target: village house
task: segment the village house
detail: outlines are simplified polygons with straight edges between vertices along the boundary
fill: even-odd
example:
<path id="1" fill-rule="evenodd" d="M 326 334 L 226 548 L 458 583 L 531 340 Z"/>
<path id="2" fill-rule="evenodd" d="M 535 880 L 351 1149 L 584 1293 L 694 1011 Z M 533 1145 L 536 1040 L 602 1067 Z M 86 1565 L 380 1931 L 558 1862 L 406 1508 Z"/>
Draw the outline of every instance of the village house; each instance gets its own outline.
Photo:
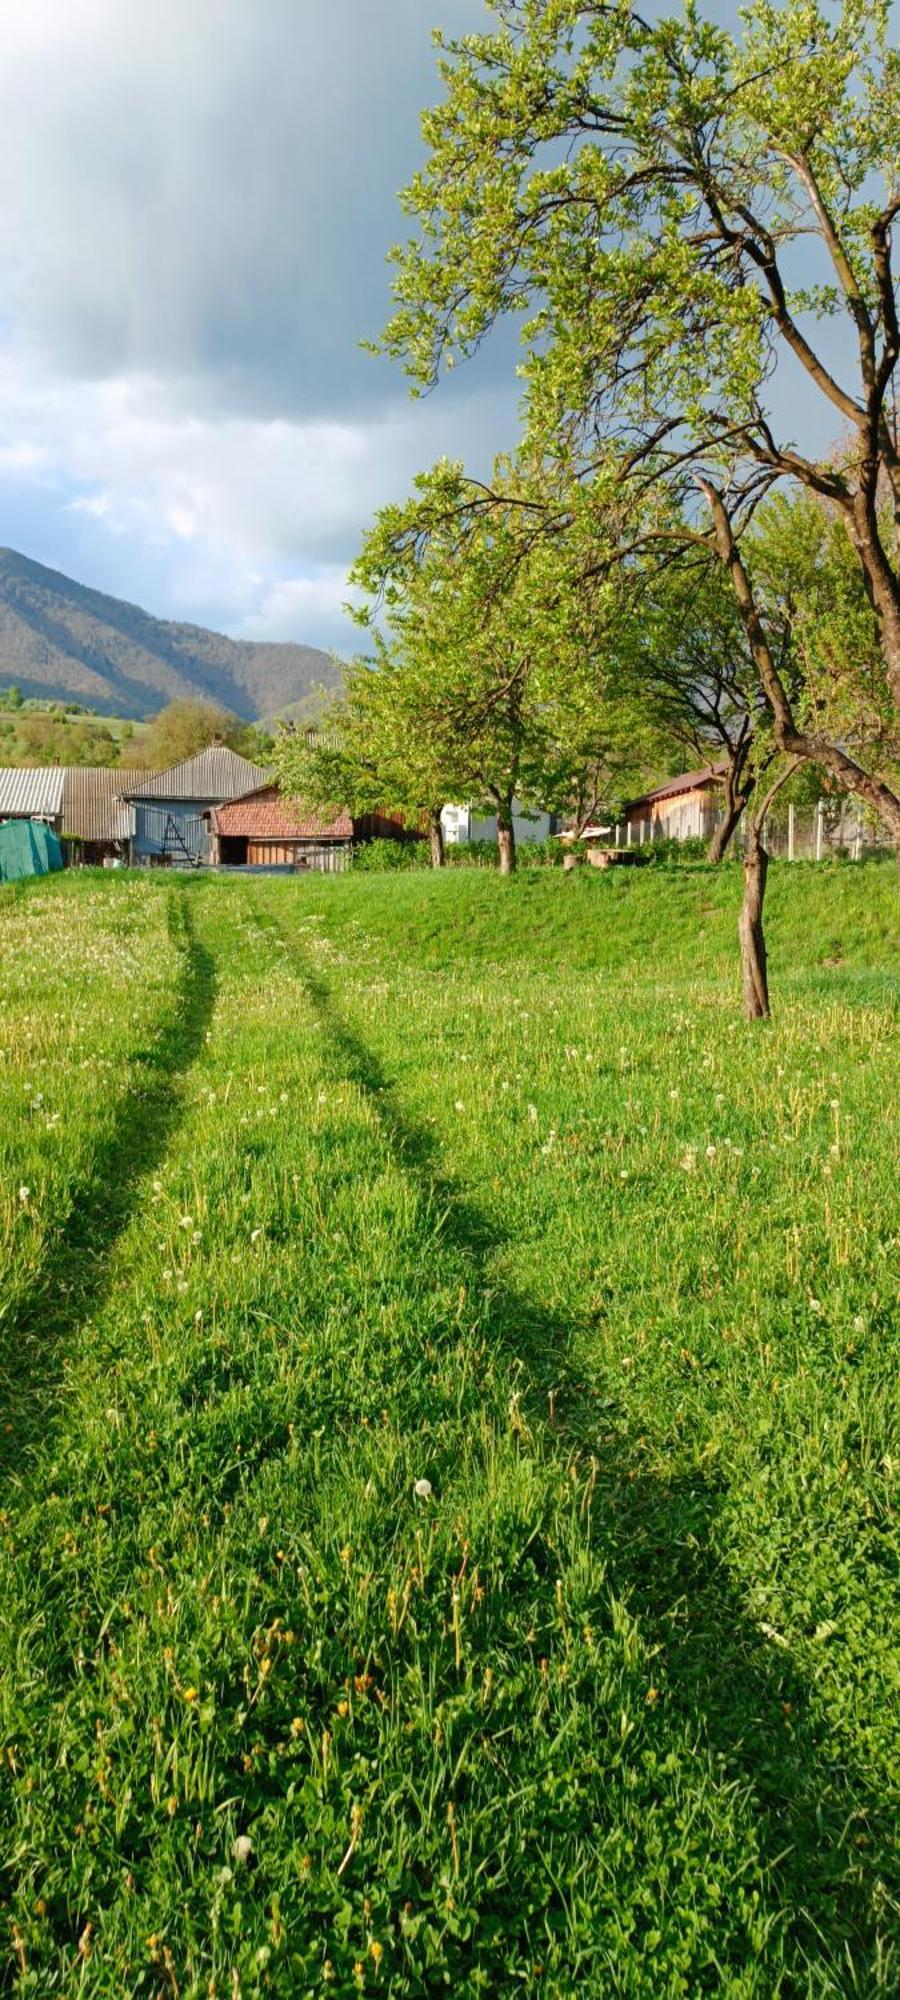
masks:
<path id="1" fill-rule="evenodd" d="M 461 845 L 477 841 L 497 842 L 497 816 L 478 816 L 469 806 L 449 804 L 442 808 L 441 819 L 445 842 L 449 846 Z M 513 801 L 513 829 L 516 845 L 544 840 L 557 831 L 560 823 L 556 816 L 544 812 L 527 816 L 518 802 Z"/>

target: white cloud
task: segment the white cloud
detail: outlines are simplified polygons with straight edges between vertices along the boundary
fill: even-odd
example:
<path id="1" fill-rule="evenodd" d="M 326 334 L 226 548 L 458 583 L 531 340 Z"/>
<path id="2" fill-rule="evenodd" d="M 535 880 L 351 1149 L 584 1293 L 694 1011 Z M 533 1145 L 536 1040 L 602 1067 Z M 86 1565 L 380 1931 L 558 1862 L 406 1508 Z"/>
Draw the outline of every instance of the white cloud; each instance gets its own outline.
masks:
<path id="1" fill-rule="evenodd" d="M 514 390 L 480 372 L 413 406 L 396 371 L 360 352 L 360 337 L 377 331 L 387 303 L 386 248 L 400 225 L 394 194 L 418 161 L 418 111 L 437 91 L 426 0 L 331 0 L 149 0 L 30 0 L 5 10 L 0 88 L 0 539 L 162 614 L 324 644 L 355 643 L 341 611 L 347 567 L 377 506 L 406 492 L 413 473 L 446 450 L 482 465 L 512 441 Z M 452 27 L 474 27 L 483 19 L 482 0 L 434 0 L 434 13 Z"/>
<path id="2" fill-rule="evenodd" d="M 287 577 L 265 592 L 257 610 L 242 621 L 238 636 L 255 639 L 276 640 L 290 639 L 307 630 L 341 626 L 345 616 L 345 606 L 352 597 L 345 571 L 337 566 L 329 566 L 310 576 Z"/>
<path id="3" fill-rule="evenodd" d="M 45 506 L 78 518 L 95 531 L 93 571 L 83 579 L 119 593 L 123 551 L 130 552 L 133 577 L 124 594 L 139 598 L 148 555 L 164 561 L 165 597 L 156 583 L 150 607 L 164 615 L 211 618 L 246 636 L 296 638 L 324 644 L 353 644 L 354 635 L 343 614 L 347 572 L 364 528 L 381 504 L 406 492 L 416 468 L 439 455 L 448 442 L 446 414 L 438 403 L 405 404 L 351 421 L 190 416 L 157 378 L 134 375 L 72 384 L 48 373 L 43 356 L 9 347 L 0 354 L 0 435 L 17 430 L 17 444 L 8 456 L 20 490 L 27 482 L 45 494 Z M 484 397 L 472 396 L 454 412 L 452 449 L 477 452 L 487 419 Z M 118 544 L 112 578 L 104 554 L 110 537 Z"/>

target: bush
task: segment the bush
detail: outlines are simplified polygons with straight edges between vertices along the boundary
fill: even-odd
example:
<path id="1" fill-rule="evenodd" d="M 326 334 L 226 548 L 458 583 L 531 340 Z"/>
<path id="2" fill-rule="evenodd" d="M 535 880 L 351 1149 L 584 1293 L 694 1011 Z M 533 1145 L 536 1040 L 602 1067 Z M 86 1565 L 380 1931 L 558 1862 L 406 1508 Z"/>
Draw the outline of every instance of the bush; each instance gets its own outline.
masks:
<path id="1" fill-rule="evenodd" d="M 354 871 L 371 872 L 430 867 L 430 849 L 425 841 L 400 841 L 387 838 L 376 838 L 357 847 L 354 851 L 352 864 Z"/>
<path id="2" fill-rule="evenodd" d="M 708 858 L 708 840 L 702 835 L 679 840 L 669 837 L 655 840 L 644 847 L 643 851 L 647 858 L 656 864 L 676 862 L 680 863 L 704 861 Z M 728 853 L 732 852 L 734 848 L 729 848 Z"/>

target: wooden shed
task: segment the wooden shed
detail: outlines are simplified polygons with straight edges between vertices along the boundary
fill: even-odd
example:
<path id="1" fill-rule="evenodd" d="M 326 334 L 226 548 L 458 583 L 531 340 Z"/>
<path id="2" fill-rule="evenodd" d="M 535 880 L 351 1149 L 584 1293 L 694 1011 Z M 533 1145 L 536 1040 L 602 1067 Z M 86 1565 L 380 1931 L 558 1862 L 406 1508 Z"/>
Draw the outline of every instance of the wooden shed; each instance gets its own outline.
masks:
<path id="1" fill-rule="evenodd" d="M 212 862 L 223 866 L 308 868 L 324 872 L 336 872 L 348 865 L 353 841 L 353 823 L 345 811 L 328 821 L 309 811 L 303 804 L 283 798 L 276 782 L 270 782 L 234 800 L 213 809 L 205 815 L 210 829 Z"/>
<path id="2" fill-rule="evenodd" d="M 717 763 L 675 777 L 630 802 L 625 810 L 625 824 L 634 827 L 651 827 L 651 837 L 681 840 L 697 837 L 709 838 L 714 828 L 719 812 L 725 764 Z"/>

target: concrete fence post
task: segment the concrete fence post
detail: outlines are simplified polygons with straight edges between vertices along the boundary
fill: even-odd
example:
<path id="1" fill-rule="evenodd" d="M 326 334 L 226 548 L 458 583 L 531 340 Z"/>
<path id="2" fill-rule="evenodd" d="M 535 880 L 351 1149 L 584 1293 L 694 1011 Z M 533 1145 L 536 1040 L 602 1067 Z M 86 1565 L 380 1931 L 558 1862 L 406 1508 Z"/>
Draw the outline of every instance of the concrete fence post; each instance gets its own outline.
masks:
<path id="1" fill-rule="evenodd" d="M 815 831 L 815 861 L 820 861 L 822 857 L 824 834 L 824 801 L 819 800 L 816 808 Z"/>
<path id="2" fill-rule="evenodd" d="M 632 824 L 629 820 L 626 824 L 626 846 L 630 848 L 632 841 Z"/>
<path id="3" fill-rule="evenodd" d="M 795 858 L 795 811 L 794 804 L 789 804 L 788 809 L 787 840 L 788 844 L 788 860 L 792 862 Z"/>

